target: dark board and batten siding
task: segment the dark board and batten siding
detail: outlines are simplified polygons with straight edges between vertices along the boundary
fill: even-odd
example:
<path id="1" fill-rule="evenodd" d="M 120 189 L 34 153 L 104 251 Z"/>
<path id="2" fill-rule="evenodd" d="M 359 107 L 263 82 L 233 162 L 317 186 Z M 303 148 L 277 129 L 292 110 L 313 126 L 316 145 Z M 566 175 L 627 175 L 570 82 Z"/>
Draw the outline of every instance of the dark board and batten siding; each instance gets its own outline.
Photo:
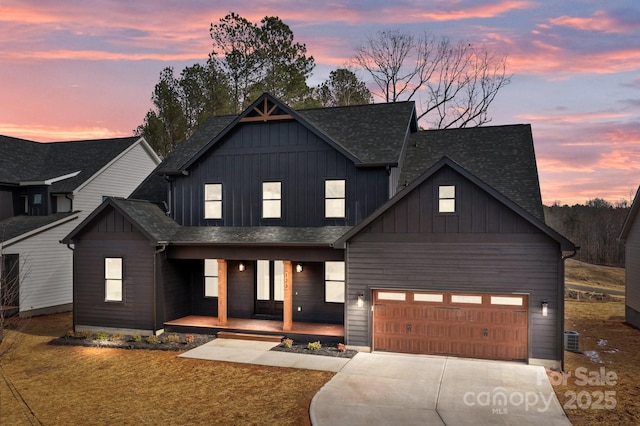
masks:
<path id="1" fill-rule="evenodd" d="M 347 343 L 357 346 L 371 346 L 371 313 L 370 306 L 373 289 L 393 289 L 481 293 L 523 293 L 529 295 L 529 358 L 562 360 L 562 345 L 557 336 L 561 334 L 562 312 L 558 308 L 561 304 L 559 287 L 562 283 L 561 253 L 558 243 L 545 235 L 527 221 L 471 182 L 447 168 L 438 173 L 407 195 L 349 241 L 347 247 L 347 296 L 345 330 Z M 439 184 L 455 184 L 457 213 L 453 214 L 438 214 L 435 210 L 437 206 L 437 188 Z M 364 308 L 358 308 L 355 301 L 362 291 L 365 295 L 367 303 Z M 542 318 L 540 306 L 542 300 L 549 302 L 549 315 Z"/>
<path id="2" fill-rule="evenodd" d="M 626 287 L 625 308 L 625 316 L 627 321 L 636 327 L 640 328 L 640 220 L 636 219 L 633 224 L 626 238 L 625 245 L 625 257 L 626 261 L 625 266 Z"/>
<path id="3" fill-rule="evenodd" d="M 385 167 L 357 168 L 349 159 L 301 125 L 294 121 L 240 124 L 217 146 L 190 167 L 188 176 L 175 177 L 172 182 L 172 217 L 180 224 L 186 226 L 255 226 L 268 225 L 291 226 L 315 226 L 354 225 L 362 220 L 388 199 L 389 178 Z M 326 179 L 346 179 L 347 215 L 346 219 L 325 219 L 324 214 L 324 183 Z M 262 219 L 262 184 L 266 181 L 282 181 L 282 219 Z M 203 215 L 204 183 L 223 183 L 223 220 L 204 220 Z"/>
<path id="4" fill-rule="evenodd" d="M 155 247 L 121 215 L 109 208 L 75 241 L 74 262 L 74 299 L 75 325 L 120 328 L 143 330 L 153 330 L 153 274 Z M 105 302 L 104 257 L 123 257 L 123 302 Z"/>

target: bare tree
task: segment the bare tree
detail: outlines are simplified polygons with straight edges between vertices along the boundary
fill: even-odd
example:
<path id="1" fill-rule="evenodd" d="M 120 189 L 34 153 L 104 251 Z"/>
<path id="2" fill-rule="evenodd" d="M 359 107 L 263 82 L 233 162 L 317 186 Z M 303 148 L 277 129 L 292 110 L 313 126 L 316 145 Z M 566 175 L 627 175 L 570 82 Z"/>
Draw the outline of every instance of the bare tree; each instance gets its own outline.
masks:
<path id="1" fill-rule="evenodd" d="M 395 102 L 419 98 L 420 110 L 418 120 L 424 119 L 431 128 L 442 128 L 479 126 L 492 120 L 488 115 L 488 109 L 500 89 L 510 83 L 510 76 L 506 74 L 506 57 L 497 55 L 483 47 L 477 47 L 467 42 L 454 42 L 446 37 L 437 38 L 426 32 L 420 37 L 396 30 L 378 32 L 355 50 L 354 63 L 370 75 L 378 89 L 373 93 L 388 102 Z"/>

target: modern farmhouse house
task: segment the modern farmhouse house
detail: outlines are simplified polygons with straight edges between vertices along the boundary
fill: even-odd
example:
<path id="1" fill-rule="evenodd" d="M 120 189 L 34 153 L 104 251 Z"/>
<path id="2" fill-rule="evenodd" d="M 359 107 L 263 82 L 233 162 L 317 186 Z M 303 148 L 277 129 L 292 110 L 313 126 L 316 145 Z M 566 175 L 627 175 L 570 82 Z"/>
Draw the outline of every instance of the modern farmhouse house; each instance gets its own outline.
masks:
<path id="1" fill-rule="evenodd" d="M 640 329 L 640 222 L 637 220 L 640 209 L 640 189 L 639 187 L 622 229 L 619 240 L 625 244 L 625 312 L 626 322 Z"/>
<path id="2" fill-rule="evenodd" d="M 18 311 L 22 317 L 71 310 L 72 298 L 72 253 L 59 242 L 98 206 L 106 196 L 128 196 L 161 161 L 143 138 L 135 137 L 67 142 L 39 143 L 22 139 L 0 136 L 0 269 L 5 287 L 1 288 L 3 309 Z"/>
<path id="3" fill-rule="evenodd" d="M 544 224 L 531 129 L 526 125 L 428 131 L 419 131 L 413 102 L 302 110 L 294 110 L 266 93 L 238 116 L 213 117 L 165 160 L 129 199 L 109 198 L 63 240 L 74 248 L 74 322 L 76 329 L 123 330 L 151 333 L 201 326 L 208 330 L 250 330 L 276 333 L 294 338 L 310 334 L 336 338 L 357 349 L 515 360 L 560 367 L 563 354 L 564 256 L 575 252 L 575 245 Z"/>

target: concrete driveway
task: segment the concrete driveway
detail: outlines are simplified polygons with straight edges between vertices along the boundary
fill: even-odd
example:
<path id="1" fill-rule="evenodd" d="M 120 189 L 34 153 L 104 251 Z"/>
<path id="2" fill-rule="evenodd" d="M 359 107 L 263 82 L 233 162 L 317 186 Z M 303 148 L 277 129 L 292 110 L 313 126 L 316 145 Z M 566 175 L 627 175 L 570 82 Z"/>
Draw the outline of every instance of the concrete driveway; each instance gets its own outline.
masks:
<path id="1" fill-rule="evenodd" d="M 359 353 L 348 363 L 314 396 L 310 408 L 310 417 L 313 425 L 451 425 L 570 425 L 568 420 L 557 400 L 543 367 L 516 363 L 429 356 L 421 356 L 381 353 Z"/>

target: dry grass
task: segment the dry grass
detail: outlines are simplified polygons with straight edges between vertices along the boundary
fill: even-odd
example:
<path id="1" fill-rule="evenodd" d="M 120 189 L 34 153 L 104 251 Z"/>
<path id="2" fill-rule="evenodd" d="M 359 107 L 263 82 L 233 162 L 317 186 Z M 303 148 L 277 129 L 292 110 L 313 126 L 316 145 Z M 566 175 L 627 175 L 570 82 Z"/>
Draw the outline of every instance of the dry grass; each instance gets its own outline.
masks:
<path id="1" fill-rule="evenodd" d="M 640 406 L 637 402 L 640 398 L 640 331 L 625 324 L 624 319 L 624 302 L 603 302 L 566 300 L 565 329 L 579 332 L 581 354 L 569 352 L 565 352 L 565 373 L 566 385 L 561 384 L 553 387 L 562 406 L 573 405 L 573 409 L 564 409 L 573 424 L 580 425 L 599 425 L 603 424 L 634 425 L 640 424 Z M 597 403 L 600 395 L 607 391 L 611 392 L 616 404 L 614 409 L 598 409 Z M 606 385 L 601 368 L 605 369 L 605 375 L 613 371 L 617 376 L 616 385 Z M 599 379 L 601 386 L 584 385 L 584 374 Z M 556 373 L 552 373 L 550 377 L 560 383 L 560 378 Z M 601 406 L 605 407 L 609 405 L 603 399 Z M 583 377 L 575 377 L 577 372 Z"/>
<path id="2" fill-rule="evenodd" d="M 71 316 L 67 313 L 31 319 L 21 332 L 9 331 L 3 344 L 17 342 L 0 360 L 1 373 L 9 382 L 0 379 L 0 424 L 22 425 L 33 424 L 61 425 L 84 424 L 309 424 L 308 410 L 311 399 L 321 386 L 332 377 L 334 373 L 177 358 L 176 352 L 53 346 L 47 345 L 47 341 L 64 334 L 71 325 Z"/>
<path id="3" fill-rule="evenodd" d="M 566 280 L 569 281 L 604 287 L 611 287 L 619 289 L 624 287 L 625 283 L 625 268 L 594 265 L 572 259 L 567 259 L 566 263 L 565 274 Z"/>

